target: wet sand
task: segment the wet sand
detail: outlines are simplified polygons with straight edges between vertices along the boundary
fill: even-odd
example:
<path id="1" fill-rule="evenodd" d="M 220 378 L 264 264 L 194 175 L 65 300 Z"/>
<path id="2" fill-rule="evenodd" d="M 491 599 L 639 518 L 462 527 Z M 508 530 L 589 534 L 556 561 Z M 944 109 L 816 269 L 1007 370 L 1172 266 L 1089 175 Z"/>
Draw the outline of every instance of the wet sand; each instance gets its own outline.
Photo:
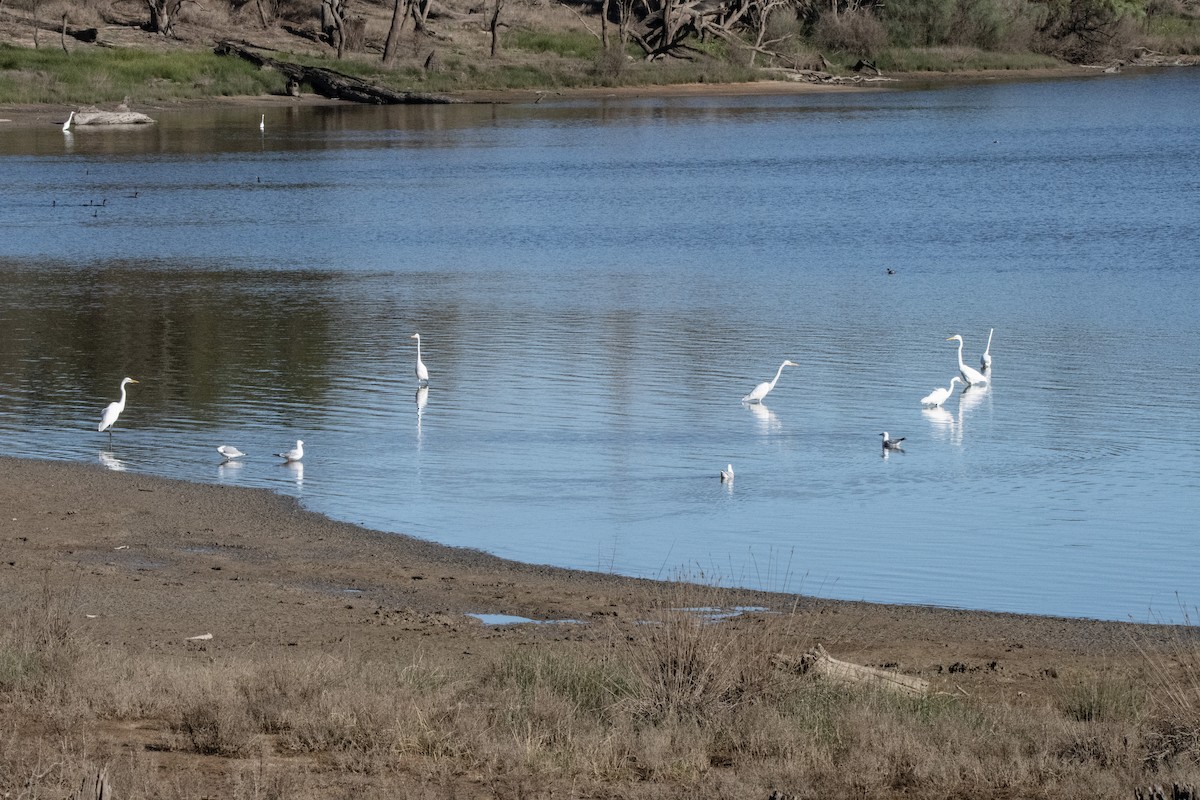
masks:
<path id="1" fill-rule="evenodd" d="M 473 550 L 452 548 L 331 520 L 267 491 L 185 483 L 78 464 L 0 458 L 0 586 L 8 611 L 35 603 L 43 589 L 73 600 L 91 638 L 136 655 L 145 651 L 187 652 L 187 637 L 212 633 L 207 652 L 235 656 L 248 648 L 317 650 L 345 645 L 391 650 L 419 637 L 423 646 L 450 654 L 476 650 L 484 639 L 552 640 L 565 636 L 586 636 L 600 621 L 636 624 L 664 597 L 667 587 L 651 581 L 511 562 Z M 1138 661 L 1138 649 L 1177 641 L 1178 630 L 1161 626 L 829 600 L 705 587 L 707 602 L 725 607 L 748 606 L 801 615 L 809 639 L 823 642 L 834 655 L 870 664 L 886 664 L 932 680 L 952 674 L 956 683 L 998 698 L 1046 689 L 1054 674 L 1077 664 Z M 511 614 L 538 620 L 577 620 L 580 625 L 487 627 L 466 613 Z"/>

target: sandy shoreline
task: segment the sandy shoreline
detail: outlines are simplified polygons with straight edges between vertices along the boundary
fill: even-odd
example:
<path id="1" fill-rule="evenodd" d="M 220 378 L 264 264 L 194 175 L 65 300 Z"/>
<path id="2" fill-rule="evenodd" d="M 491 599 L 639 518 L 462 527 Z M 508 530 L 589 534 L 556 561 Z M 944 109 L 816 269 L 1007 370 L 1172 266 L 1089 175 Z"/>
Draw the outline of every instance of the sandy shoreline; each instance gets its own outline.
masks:
<path id="1" fill-rule="evenodd" d="M 1085 777 L 1095 797 L 1124 797 L 1144 773 L 1131 742 L 1136 726 L 1064 721 L 1062 705 L 1106 686 L 1144 685 L 1148 652 L 1165 665 L 1182 640 L 1180 630 L 1160 626 L 838 601 L 672 584 L 529 565 L 333 521 L 265 490 L 191 484 L 75 463 L 0 459 L 0 793 L 20 791 L 28 779 L 57 797 L 106 764 L 120 797 L 330 798 L 459 797 L 765 797 L 779 785 L 795 793 L 812 779 L 830 791 L 786 797 L 848 796 L 863 773 L 876 785 L 890 786 L 886 764 L 913 757 L 928 791 L 902 794 L 912 798 L 1055 796 Z M 850 729 L 873 743 L 827 769 L 825 746 L 788 727 L 790 758 L 745 743 L 731 761 L 717 734 L 687 726 L 625 727 L 619 712 L 608 734 L 589 727 L 591 716 L 554 698 L 554 669 L 640 658 L 666 608 L 760 608 L 722 621 L 711 646 L 761 648 L 791 658 L 820 642 L 834 657 L 927 681 L 931 698 L 897 728 L 888 704 L 847 698 Z M 74 659 L 29 692 L 6 692 L 5 677 L 27 647 L 51 657 L 59 634 Z M 1106 766 L 1093 770 L 1072 760 L 1076 740 L 1090 735 Z M 467 613 L 511 614 L 559 624 L 485 625 Z M 545 688 L 528 696 L 507 688 L 529 669 L 540 669 Z M 729 730 L 755 730 L 763 710 L 748 708 L 728 720 Z M 502 720 L 527 712 L 546 733 L 506 729 Z M 467 750 L 422 749 L 420 741 L 444 742 L 468 736 Z M 549 771 L 540 759 L 549 751 L 570 753 L 571 763 Z M 57 747 L 67 753 L 47 771 L 43 756 Z M 410 686 L 408 675 L 429 676 L 431 689 Z M 711 795 L 714 779 L 741 789 Z M 285 714 L 283 726 L 255 716 L 250 713 Z M 1024 789 L 1014 793 L 990 789 L 1011 780 Z M 758 654 L 753 664 L 771 673 L 773 660 Z M 979 713 L 999 728 L 978 731 Z M 920 708 L 943 720 L 927 727 Z"/>
<path id="2" fill-rule="evenodd" d="M 456 638 L 488 630 L 464 613 L 511 614 L 539 620 L 637 620 L 647 612 L 663 585 L 654 581 L 517 563 L 472 550 L 452 548 L 331 520 L 269 491 L 187 483 L 69 463 L 0 459 L 0 504 L 5 508 L 0 542 L 0 586 L 7 597 L 32 597 L 43 577 L 78 593 L 79 606 L 97 617 L 92 627 L 129 648 L 180 646 L 186 636 L 213 632 L 215 649 L 300 643 L 317 646 L 343 635 L 343 624 L 366 622 L 379 615 L 402 617 L 422 630 L 436 629 Z M 939 664 L 1013 660 L 1012 681 L 1034 678 L 1047 664 L 1100 655 L 1134 655 L 1134 640 L 1171 639 L 1171 629 L 1126 623 L 813 599 L 761 592 L 711 588 L 706 590 L 725 607 L 754 606 L 809 615 L 814 633 L 865 658 L 904 663 L 917 672 L 937 672 Z"/>

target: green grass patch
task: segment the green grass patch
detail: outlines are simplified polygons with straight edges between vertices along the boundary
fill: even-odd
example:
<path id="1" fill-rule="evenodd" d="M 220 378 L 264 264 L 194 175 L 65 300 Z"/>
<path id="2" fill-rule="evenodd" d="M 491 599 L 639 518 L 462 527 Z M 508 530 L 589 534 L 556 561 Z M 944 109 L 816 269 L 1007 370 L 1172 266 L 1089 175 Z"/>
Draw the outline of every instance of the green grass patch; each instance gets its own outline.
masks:
<path id="1" fill-rule="evenodd" d="M 533 53 L 545 53 L 554 54 L 565 58 L 582 59 L 594 59 L 599 55 L 601 48 L 600 40 L 588 33 L 580 31 L 540 31 L 518 28 L 504 35 L 502 41 L 506 47 L 518 49 Z"/>
<path id="2" fill-rule="evenodd" d="M 157 53 L 124 49 L 81 50 L 68 54 L 57 48 L 31 49 L 0 46 L 0 103 L 27 104 L 77 104 L 115 102 L 129 95 L 140 101 L 173 100 L 221 96 L 254 95 L 282 91 L 284 79 L 276 72 L 259 70 L 249 63 L 207 52 L 185 52 Z"/>

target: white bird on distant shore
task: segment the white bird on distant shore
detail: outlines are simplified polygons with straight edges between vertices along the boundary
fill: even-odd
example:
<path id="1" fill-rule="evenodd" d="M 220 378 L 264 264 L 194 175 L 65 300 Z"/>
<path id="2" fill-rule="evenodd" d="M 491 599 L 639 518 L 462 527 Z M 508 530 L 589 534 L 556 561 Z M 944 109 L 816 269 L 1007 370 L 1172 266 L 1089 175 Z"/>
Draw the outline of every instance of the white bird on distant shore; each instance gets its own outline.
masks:
<path id="1" fill-rule="evenodd" d="M 109 404 L 103 412 L 101 420 L 98 427 L 98 431 L 102 432 L 108 430 L 111 438 L 112 432 L 112 427 L 115 423 L 125 407 L 127 398 L 126 391 L 126 385 L 131 383 L 136 384 L 140 382 L 129 377 L 125 377 L 120 384 L 120 389 L 121 395 L 119 400 Z"/>
<path id="2" fill-rule="evenodd" d="M 69 115 L 68 119 L 63 123 L 62 127 L 62 131 L 69 134 L 75 112 L 72 110 Z"/>
<path id="3" fill-rule="evenodd" d="M 940 407 L 952 394 L 956 382 L 961 382 L 960 376 L 954 376 L 951 380 L 949 388 L 936 388 L 929 394 L 921 399 L 921 404 L 925 406 Z"/>
<path id="4" fill-rule="evenodd" d="M 785 360 L 780 366 L 772 381 L 759 383 L 750 393 L 742 398 L 742 403 L 760 403 L 767 394 L 773 389 L 780 377 L 784 367 L 789 366 L 799 366 L 798 364 L 789 360 Z"/>
<path id="5" fill-rule="evenodd" d="M 414 333 L 409 338 L 415 339 L 417 343 L 417 354 L 415 370 L 416 376 L 419 382 L 429 383 L 429 374 L 427 369 L 421 359 L 421 346 L 419 333 Z"/>
<path id="6" fill-rule="evenodd" d="M 265 131 L 265 114 L 263 114 L 260 119 L 260 123 L 259 127 L 260 131 Z"/>
<path id="7" fill-rule="evenodd" d="M 946 341 L 957 340 L 958 344 L 958 358 L 959 372 L 963 380 L 966 385 L 974 385 L 988 382 L 988 378 L 978 371 L 964 363 L 962 355 L 964 343 L 961 335 L 956 334 L 950 337 L 947 337 Z"/>
<path id="8" fill-rule="evenodd" d="M 902 449 L 901 444 L 905 439 L 907 437 L 901 437 L 897 439 L 890 439 L 888 432 L 885 431 L 880 434 L 882 438 L 882 448 L 885 450 L 897 450 Z"/>
<path id="9" fill-rule="evenodd" d="M 303 440 L 297 440 L 294 448 L 285 452 L 276 453 L 275 455 L 283 459 L 287 462 L 298 462 L 304 457 Z"/>
<path id="10" fill-rule="evenodd" d="M 984 353 L 981 358 L 981 364 L 983 373 L 987 375 L 990 371 L 992 363 L 992 359 L 990 355 L 990 346 L 994 329 L 990 329 L 987 345 Z"/>
<path id="11" fill-rule="evenodd" d="M 219 453 L 226 459 L 233 459 L 241 457 L 246 454 L 234 446 L 226 445 L 222 445 L 216 448 L 218 453 Z"/>
<path id="12" fill-rule="evenodd" d="M 727 464 L 726 469 L 720 471 L 720 481 L 723 483 L 732 482 L 734 478 L 734 470 L 731 464 Z"/>

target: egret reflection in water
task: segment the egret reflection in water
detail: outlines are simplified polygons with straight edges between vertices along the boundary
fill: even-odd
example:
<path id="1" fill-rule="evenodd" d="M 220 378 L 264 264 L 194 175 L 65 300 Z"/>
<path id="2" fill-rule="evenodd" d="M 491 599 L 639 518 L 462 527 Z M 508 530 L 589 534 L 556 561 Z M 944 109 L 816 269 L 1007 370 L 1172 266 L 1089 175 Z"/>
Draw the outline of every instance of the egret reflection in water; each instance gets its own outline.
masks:
<path id="1" fill-rule="evenodd" d="M 930 424 L 936 438 L 943 438 L 952 433 L 955 426 L 955 420 L 953 415 L 941 405 L 934 407 L 928 407 L 921 410 L 922 415 Z"/>
<path id="2" fill-rule="evenodd" d="M 415 401 L 417 412 L 417 421 L 416 428 L 418 443 L 418 447 L 420 443 L 422 430 L 421 431 L 422 415 L 424 410 L 428 402 L 429 389 L 428 385 L 422 385 L 416 390 L 415 397 Z"/>
<path id="3" fill-rule="evenodd" d="M 753 415 L 757 420 L 760 426 L 762 433 L 771 433 L 782 429 L 782 424 L 777 415 L 768 407 L 760 403 L 745 403 L 744 405 Z"/>
<path id="4" fill-rule="evenodd" d="M 127 467 L 124 461 L 115 457 L 111 451 L 105 450 L 101 450 L 98 454 L 98 458 L 99 462 L 110 470 L 119 471 L 126 471 Z"/>
<path id="5" fill-rule="evenodd" d="M 226 460 L 217 466 L 217 471 L 218 481 L 227 482 L 239 475 L 244 466 L 244 462 L 235 460 Z"/>

